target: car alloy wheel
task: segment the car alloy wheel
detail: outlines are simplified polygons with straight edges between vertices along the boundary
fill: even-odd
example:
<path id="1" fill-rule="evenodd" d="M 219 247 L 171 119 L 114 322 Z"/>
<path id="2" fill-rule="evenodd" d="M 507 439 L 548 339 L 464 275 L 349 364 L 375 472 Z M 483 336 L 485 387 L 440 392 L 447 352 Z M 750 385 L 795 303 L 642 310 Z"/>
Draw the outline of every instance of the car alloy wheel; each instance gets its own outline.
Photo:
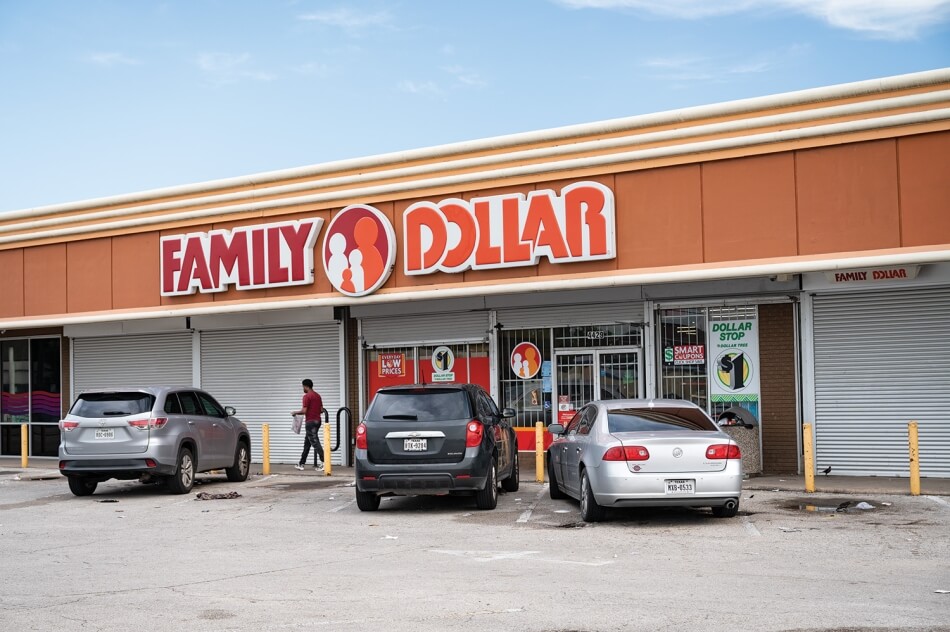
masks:
<path id="1" fill-rule="evenodd" d="M 581 474 L 581 483 L 580 506 L 582 519 L 586 522 L 600 522 L 604 517 L 605 513 L 605 509 L 597 504 L 596 500 L 593 494 L 588 475 L 585 469 Z"/>

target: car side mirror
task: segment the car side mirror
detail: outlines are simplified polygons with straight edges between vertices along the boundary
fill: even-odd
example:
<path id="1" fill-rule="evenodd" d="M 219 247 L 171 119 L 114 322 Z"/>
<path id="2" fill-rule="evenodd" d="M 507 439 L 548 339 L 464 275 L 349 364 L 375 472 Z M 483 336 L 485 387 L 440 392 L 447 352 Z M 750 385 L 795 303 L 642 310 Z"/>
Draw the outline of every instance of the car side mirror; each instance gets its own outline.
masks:
<path id="1" fill-rule="evenodd" d="M 225 409 L 226 414 L 230 416 L 235 416 L 237 411 L 234 407 L 230 406 L 226 406 Z"/>
<path id="2" fill-rule="evenodd" d="M 514 418 L 517 414 L 514 408 L 504 408 L 501 412 L 501 418 L 506 419 Z"/>
<path id="3" fill-rule="evenodd" d="M 547 430 L 552 434 L 557 435 L 564 433 L 564 427 L 562 424 L 554 423 L 547 426 Z"/>

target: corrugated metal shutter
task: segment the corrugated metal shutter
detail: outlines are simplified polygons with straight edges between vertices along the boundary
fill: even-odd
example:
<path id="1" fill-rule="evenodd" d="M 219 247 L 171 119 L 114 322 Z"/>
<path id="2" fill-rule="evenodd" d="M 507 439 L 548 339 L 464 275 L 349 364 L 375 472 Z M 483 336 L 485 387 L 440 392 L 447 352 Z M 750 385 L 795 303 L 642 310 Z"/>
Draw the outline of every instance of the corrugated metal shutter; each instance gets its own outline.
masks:
<path id="1" fill-rule="evenodd" d="M 642 302 L 621 303 L 572 304 L 525 308 L 498 308 L 497 313 L 497 322 L 507 329 L 566 326 L 580 324 L 609 324 L 617 322 L 644 322 L 644 310 Z"/>
<path id="2" fill-rule="evenodd" d="M 260 463 L 262 457 L 262 424 L 269 424 L 271 463 L 296 463 L 299 459 L 305 436 L 292 433 L 290 411 L 300 409 L 302 396 L 301 381 L 310 377 L 330 416 L 331 447 L 336 439 L 335 418 L 342 401 L 342 382 L 340 336 L 340 325 L 334 322 L 315 325 L 221 331 L 203 331 L 200 338 L 202 387 L 212 393 L 222 404 L 233 406 L 237 411 L 237 415 L 248 427 L 252 436 L 252 459 Z M 342 464 L 342 454 L 348 447 L 345 427 L 341 428 L 340 449 L 333 453 L 332 463 Z"/>
<path id="3" fill-rule="evenodd" d="M 74 383 L 72 388 L 74 396 L 84 389 L 136 387 L 151 385 L 191 386 L 193 382 L 192 335 L 189 331 L 175 333 L 85 338 L 72 338 Z"/>
<path id="4" fill-rule="evenodd" d="M 814 296 L 815 406 L 816 459 L 819 469 L 831 465 L 835 474 L 909 476 L 907 425 L 909 421 L 918 421 L 921 475 L 925 476 L 950 477 L 950 288 Z"/>
<path id="5" fill-rule="evenodd" d="M 424 342 L 464 342 L 484 341 L 488 339 L 489 323 L 487 310 L 475 312 L 462 312 L 396 316 L 383 318 L 365 318 L 361 320 L 361 330 L 364 341 L 367 345 L 395 346 L 401 344 Z"/>

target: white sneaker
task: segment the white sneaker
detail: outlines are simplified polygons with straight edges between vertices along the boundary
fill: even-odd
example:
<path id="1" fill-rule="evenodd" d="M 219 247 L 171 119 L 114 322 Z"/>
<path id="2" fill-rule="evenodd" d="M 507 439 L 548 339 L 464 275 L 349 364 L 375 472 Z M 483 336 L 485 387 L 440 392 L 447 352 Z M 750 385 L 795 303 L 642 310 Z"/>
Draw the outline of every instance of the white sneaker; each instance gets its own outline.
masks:
<path id="1" fill-rule="evenodd" d="M 299 464 L 297 464 L 293 467 L 297 470 L 303 471 L 305 469 L 303 465 Z"/>
<path id="2" fill-rule="evenodd" d="M 324 468 L 324 464 L 321 462 L 314 466 L 314 470 L 323 470 Z"/>

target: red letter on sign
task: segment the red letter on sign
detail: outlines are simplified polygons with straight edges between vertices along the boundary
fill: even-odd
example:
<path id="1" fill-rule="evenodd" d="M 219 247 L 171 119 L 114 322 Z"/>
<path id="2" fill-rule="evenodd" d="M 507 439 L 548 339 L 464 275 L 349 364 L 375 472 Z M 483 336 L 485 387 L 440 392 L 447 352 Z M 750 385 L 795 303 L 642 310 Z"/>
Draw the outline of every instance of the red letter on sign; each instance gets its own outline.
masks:
<path id="1" fill-rule="evenodd" d="M 551 262 L 567 258 L 569 254 L 564 240 L 563 233 L 555 212 L 552 198 L 553 192 L 548 190 L 529 193 L 527 216 L 523 233 L 522 239 L 534 243 L 534 252 L 535 260 L 543 255 L 547 255 Z"/>
<path id="2" fill-rule="evenodd" d="M 177 255 L 181 250 L 182 244 L 182 237 L 174 237 L 161 239 L 162 261 L 162 295 L 171 295 L 176 293 L 175 286 L 175 277 L 176 273 L 180 273 L 182 261 Z"/>
<path id="3" fill-rule="evenodd" d="M 425 274 L 434 271 L 444 256 L 447 242 L 447 230 L 444 217 L 440 211 L 430 203 L 423 202 L 411 205 L 404 215 L 404 240 L 406 245 L 405 262 L 405 274 Z M 425 237 L 431 237 L 431 242 L 426 248 Z"/>
<path id="4" fill-rule="evenodd" d="M 250 285 L 249 258 L 246 231 L 235 230 L 232 234 L 228 244 L 227 231 L 214 232 L 210 233 L 210 271 L 213 285 L 215 289 L 225 290 L 220 278 L 223 271 L 227 283 L 234 282 L 234 268 L 237 267 L 237 284 L 239 288 Z"/>
<path id="5" fill-rule="evenodd" d="M 566 186 L 562 191 L 567 219 L 568 243 L 573 256 L 584 256 L 585 226 L 587 230 L 586 238 L 589 242 L 589 256 L 594 257 L 613 256 L 613 237 L 606 217 L 613 214 L 612 193 L 605 187 L 593 181 Z M 608 195 L 611 196 L 608 205 Z"/>
<path id="6" fill-rule="evenodd" d="M 182 264 L 182 273 L 179 278 L 178 293 L 193 293 L 195 280 L 200 288 L 208 290 L 212 287 L 210 273 L 207 262 L 207 256 L 202 238 L 196 234 L 187 239 Z"/>
<path id="7" fill-rule="evenodd" d="M 450 272 L 462 271 L 467 268 L 475 248 L 477 232 L 477 227 L 465 201 L 457 199 L 443 200 L 438 207 L 450 225 L 455 225 L 460 232 L 460 238 L 458 244 L 447 253 L 440 267 L 443 271 Z"/>

